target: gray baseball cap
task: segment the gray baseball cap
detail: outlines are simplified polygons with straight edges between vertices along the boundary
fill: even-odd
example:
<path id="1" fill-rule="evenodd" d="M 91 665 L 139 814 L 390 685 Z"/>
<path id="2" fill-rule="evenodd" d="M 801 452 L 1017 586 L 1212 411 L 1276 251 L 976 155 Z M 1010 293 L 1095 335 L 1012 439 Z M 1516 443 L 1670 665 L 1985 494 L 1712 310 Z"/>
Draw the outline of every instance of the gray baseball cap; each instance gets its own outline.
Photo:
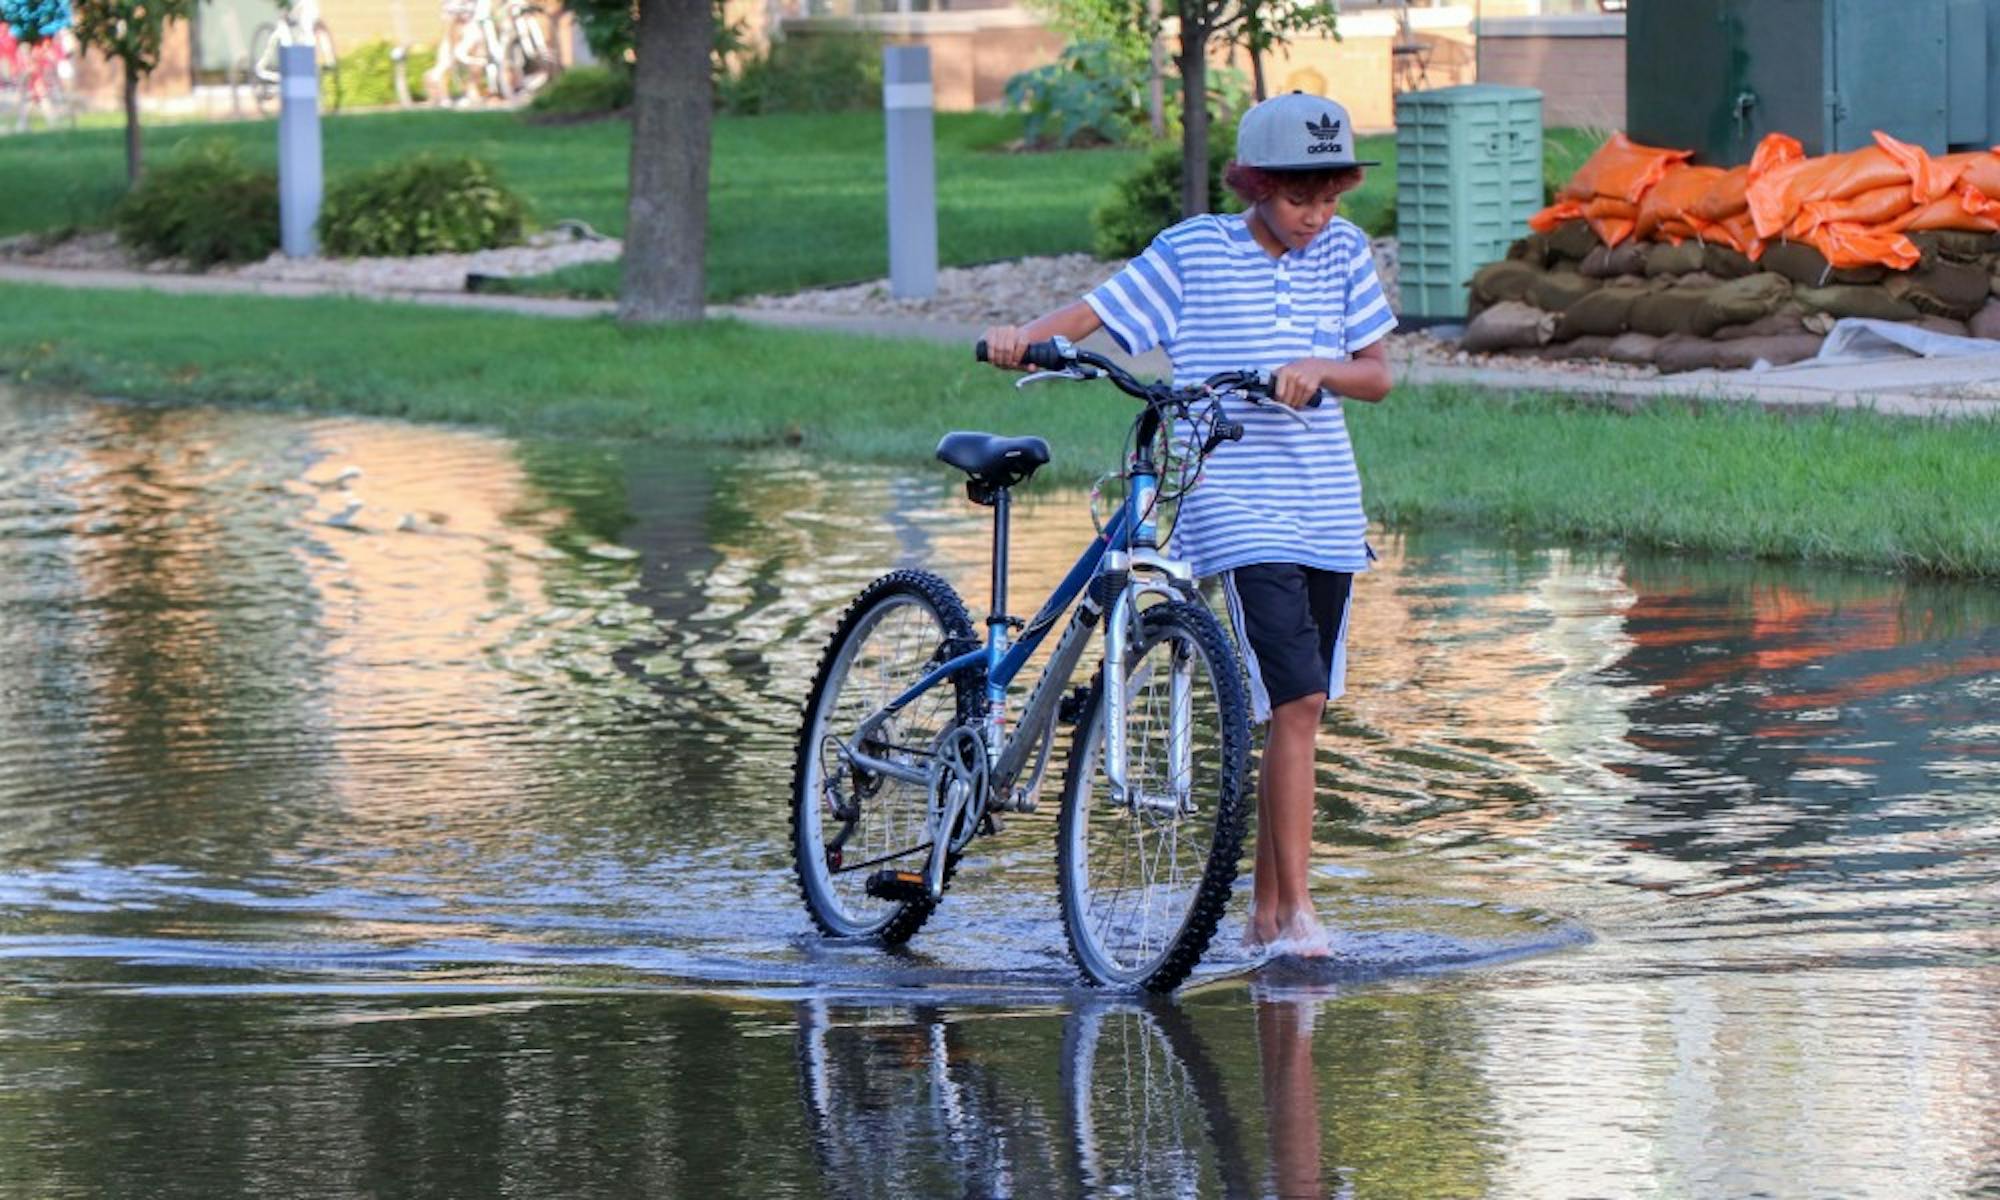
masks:
<path id="1" fill-rule="evenodd" d="M 1268 98 L 1252 107 L 1241 119 L 1237 135 L 1236 161 L 1243 165 L 1274 171 L 1335 169 L 1379 165 L 1377 161 L 1355 160 L 1352 123 L 1346 108 L 1333 100 L 1296 91 Z"/>

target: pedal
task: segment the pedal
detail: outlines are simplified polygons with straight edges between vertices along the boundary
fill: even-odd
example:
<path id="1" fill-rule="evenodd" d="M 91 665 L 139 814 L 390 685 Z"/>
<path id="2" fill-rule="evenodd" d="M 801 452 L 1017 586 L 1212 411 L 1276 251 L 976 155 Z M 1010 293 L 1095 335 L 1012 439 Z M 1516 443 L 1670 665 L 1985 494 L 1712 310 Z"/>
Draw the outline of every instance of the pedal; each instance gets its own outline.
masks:
<path id="1" fill-rule="evenodd" d="M 868 877 L 864 890 L 868 896 L 878 899 L 899 902 L 908 902 L 928 899 L 929 893 L 923 873 L 890 869 L 882 869 Z"/>

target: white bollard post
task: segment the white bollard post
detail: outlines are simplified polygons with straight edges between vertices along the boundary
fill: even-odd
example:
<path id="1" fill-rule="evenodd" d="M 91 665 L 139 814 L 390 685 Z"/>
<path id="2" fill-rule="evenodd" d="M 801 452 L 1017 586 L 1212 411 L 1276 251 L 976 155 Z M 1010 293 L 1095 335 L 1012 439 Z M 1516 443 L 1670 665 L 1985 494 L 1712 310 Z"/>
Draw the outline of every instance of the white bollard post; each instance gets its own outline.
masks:
<path id="1" fill-rule="evenodd" d="M 282 253 L 291 258 L 310 257 L 317 252 L 316 223 L 323 195 L 323 157 L 318 105 L 319 77 L 312 45 L 280 47 L 279 189 Z"/>
<path id="2" fill-rule="evenodd" d="M 889 46 L 884 48 L 884 104 L 887 150 L 887 186 L 891 291 L 899 299 L 923 299 L 936 294 L 937 240 L 933 115 L 934 103 L 929 47 L 920 46 Z"/>

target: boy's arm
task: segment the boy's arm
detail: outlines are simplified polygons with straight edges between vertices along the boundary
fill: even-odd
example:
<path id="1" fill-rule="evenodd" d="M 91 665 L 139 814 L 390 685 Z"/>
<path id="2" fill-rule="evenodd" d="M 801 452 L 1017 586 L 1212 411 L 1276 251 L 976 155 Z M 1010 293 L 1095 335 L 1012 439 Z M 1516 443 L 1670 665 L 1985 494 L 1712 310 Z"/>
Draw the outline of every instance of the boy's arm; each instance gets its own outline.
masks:
<path id="1" fill-rule="evenodd" d="M 1087 302 L 1079 301 L 1045 315 L 1024 326 L 996 326 L 988 328 L 983 335 L 988 351 L 988 361 L 997 368 L 1025 369 L 1020 356 L 1028 344 L 1061 335 L 1076 344 L 1102 328 L 1102 321 Z"/>
<path id="2" fill-rule="evenodd" d="M 1274 389 L 1280 402 L 1294 408 L 1305 407 L 1322 387 L 1342 397 L 1372 402 L 1382 400 L 1393 387 L 1393 377 L 1384 341 L 1377 341 L 1356 352 L 1350 359 L 1343 361 L 1315 358 L 1298 359 L 1278 369 L 1274 376 Z"/>

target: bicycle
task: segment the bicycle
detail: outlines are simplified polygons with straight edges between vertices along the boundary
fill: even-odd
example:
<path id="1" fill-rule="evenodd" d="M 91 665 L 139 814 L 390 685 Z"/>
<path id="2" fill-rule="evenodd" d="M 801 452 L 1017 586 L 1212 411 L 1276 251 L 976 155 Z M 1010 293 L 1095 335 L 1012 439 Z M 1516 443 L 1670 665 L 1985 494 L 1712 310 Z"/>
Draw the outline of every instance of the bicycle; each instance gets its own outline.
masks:
<path id="1" fill-rule="evenodd" d="M 336 112 L 341 108 L 342 93 L 337 53 L 330 30 L 317 15 L 317 5 L 311 0 L 302 0 L 296 4 L 281 4 L 279 21 L 261 24 L 253 32 L 251 43 L 252 50 L 247 73 L 259 113 L 267 116 L 277 110 L 281 83 L 280 49 L 294 45 L 311 45 L 315 52 L 315 63 L 322 78 L 321 99 L 327 111 Z"/>
<path id="2" fill-rule="evenodd" d="M 536 92 L 560 71 L 547 26 L 547 14 L 530 0 L 507 0 L 504 23 L 495 16 L 494 0 L 447 0 L 442 9 L 449 25 L 441 41 L 436 65 L 425 81 L 441 99 L 448 88 L 447 76 L 457 67 L 466 70 L 468 96 L 482 88 L 484 96 L 504 102 Z"/>
<path id="3" fill-rule="evenodd" d="M 1143 403 L 1127 446 L 1124 499 L 1033 619 L 1007 616 L 1006 577 L 1010 492 L 1050 459 L 1045 440 L 959 432 L 942 438 L 936 457 L 967 474 L 968 498 L 993 510 L 992 605 L 982 646 L 961 597 L 929 570 L 901 570 L 875 580 L 848 606 L 824 652 L 804 710 L 793 776 L 793 865 L 811 919 L 824 935 L 901 944 L 919 930 L 939 903 L 960 856 L 977 833 L 998 831 L 998 813 L 1033 813 L 1059 723 L 1074 727 L 1058 815 L 1058 876 L 1066 941 L 1089 984 L 1167 991 L 1182 983 L 1204 953 L 1226 906 L 1244 838 L 1248 708 L 1239 659 L 1184 563 L 1159 553 L 1157 507 L 1195 486 L 1202 461 L 1245 429 L 1224 415 L 1222 400 L 1233 396 L 1301 418 L 1273 400 L 1268 372 L 1227 372 L 1188 388 L 1141 382 L 1109 360 L 1056 339 L 1030 345 L 1025 361 L 1039 369 L 1016 386 L 1048 379 L 1104 379 Z M 1073 602 L 1077 606 L 1009 734 L 1009 686 Z M 1103 656 L 1090 684 L 1064 694 L 1100 623 Z"/>

